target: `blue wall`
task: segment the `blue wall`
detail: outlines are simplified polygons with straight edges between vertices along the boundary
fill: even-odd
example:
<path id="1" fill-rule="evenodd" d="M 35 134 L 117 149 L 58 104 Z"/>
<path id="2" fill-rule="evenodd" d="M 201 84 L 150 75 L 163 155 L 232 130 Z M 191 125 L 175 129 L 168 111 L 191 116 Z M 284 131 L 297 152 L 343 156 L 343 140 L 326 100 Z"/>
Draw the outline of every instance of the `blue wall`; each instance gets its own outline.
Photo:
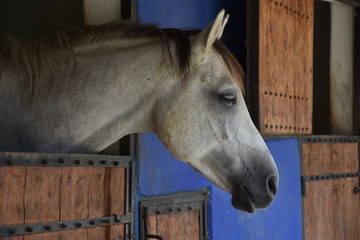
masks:
<path id="1" fill-rule="evenodd" d="M 287 239 L 298 240 L 302 239 L 300 176 L 300 165 L 297 139 L 267 139 L 266 142 L 275 159 L 279 169 L 280 179 L 279 191 L 273 203 L 268 209 L 258 211 L 254 214 L 250 214 L 236 210 L 231 206 L 230 195 L 211 184 L 208 180 L 187 165 L 173 158 L 154 134 L 139 134 L 136 146 L 136 202 L 136 235 L 139 240 L 139 211 L 138 207 L 140 198 L 186 191 L 198 190 L 206 187 L 210 188 L 208 225 L 210 239 L 217 240 L 282 240 Z M 232 0 L 138 0 L 138 19 L 144 23 L 157 23 L 164 27 L 191 28 L 202 28 L 212 21 L 221 8 L 225 8 L 231 15 L 229 24 L 225 33 L 225 42 L 228 46 L 237 55 L 241 62 L 245 61 L 245 54 L 242 43 L 246 32 L 244 27 L 246 15 L 244 1 Z"/>

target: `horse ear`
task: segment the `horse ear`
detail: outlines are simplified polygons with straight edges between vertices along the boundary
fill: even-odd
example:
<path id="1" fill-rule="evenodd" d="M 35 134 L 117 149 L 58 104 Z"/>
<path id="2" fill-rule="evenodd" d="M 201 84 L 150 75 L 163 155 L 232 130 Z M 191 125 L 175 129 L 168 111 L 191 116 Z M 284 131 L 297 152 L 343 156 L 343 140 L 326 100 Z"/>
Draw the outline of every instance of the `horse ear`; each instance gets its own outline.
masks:
<path id="1" fill-rule="evenodd" d="M 207 52 L 212 47 L 214 42 L 219 39 L 220 39 L 223 33 L 224 28 L 228 21 L 229 16 L 227 13 L 225 16 L 225 11 L 226 10 L 222 9 L 217 16 L 214 21 L 213 21 L 205 28 L 198 34 L 194 40 L 193 47 L 195 53 L 203 52 Z"/>

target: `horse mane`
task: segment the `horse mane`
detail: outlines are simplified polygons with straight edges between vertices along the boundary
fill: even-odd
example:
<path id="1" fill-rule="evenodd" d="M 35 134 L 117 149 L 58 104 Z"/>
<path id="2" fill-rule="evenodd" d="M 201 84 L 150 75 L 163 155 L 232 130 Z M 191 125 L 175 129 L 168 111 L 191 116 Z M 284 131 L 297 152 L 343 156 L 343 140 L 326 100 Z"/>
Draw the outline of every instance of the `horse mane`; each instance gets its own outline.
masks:
<path id="1" fill-rule="evenodd" d="M 84 26 L 72 29 L 50 36 L 46 36 L 38 39 L 23 41 L 11 41 L 0 44 L 0 74 L 8 68 L 10 68 L 19 73 L 24 87 L 27 88 L 32 97 L 36 82 L 44 74 L 54 80 L 58 70 L 59 66 L 66 69 L 66 72 L 74 72 L 76 68 L 76 60 L 74 50 L 77 47 L 81 47 L 94 44 L 99 44 L 110 41 L 130 39 L 159 38 L 163 44 L 163 50 L 169 58 L 172 68 L 177 70 L 184 77 L 190 68 L 191 52 L 190 37 L 200 32 L 199 30 L 183 30 L 172 28 L 158 28 L 157 26 L 149 24 L 143 24 L 127 21 L 115 21 L 109 23 L 93 26 Z M 243 81 L 244 75 L 241 66 L 233 55 L 229 51 L 222 42 L 218 40 L 214 45 L 214 49 L 223 59 L 230 72 L 243 92 L 244 89 Z M 171 53 L 170 46 L 170 41 L 174 41 L 176 50 L 177 60 L 177 65 Z M 178 70 L 174 67 L 178 66 Z"/>

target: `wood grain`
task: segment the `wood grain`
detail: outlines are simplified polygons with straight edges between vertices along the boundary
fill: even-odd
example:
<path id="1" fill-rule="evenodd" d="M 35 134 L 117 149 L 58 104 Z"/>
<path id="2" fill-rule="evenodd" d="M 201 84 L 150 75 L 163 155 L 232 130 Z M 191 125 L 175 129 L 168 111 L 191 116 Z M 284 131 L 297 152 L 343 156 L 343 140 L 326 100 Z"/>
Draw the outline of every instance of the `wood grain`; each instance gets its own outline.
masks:
<path id="1" fill-rule="evenodd" d="M 148 217 L 147 222 L 148 234 L 153 234 L 158 235 L 162 237 L 167 240 L 181 240 L 185 239 L 190 240 L 200 240 L 200 232 L 199 211 L 192 211 L 190 212 L 176 213 L 160 215 L 150 216 Z"/>
<path id="2" fill-rule="evenodd" d="M 320 239 L 335 240 L 339 239 L 354 240 L 360 239 L 360 195 L 353 192 L 354 187 L 359 186 L 359 178 L 344 178 L 343 179 L 316 181 L 306 182 L 306 195 L 303 199 L 304 237 L 305 240 L 315 240 Z M 335 173 L 357 172 L 359 168 L 358 143 L 307 143 L 302 145 L 303 175 L 317 175 Z"/>
<path id="3" fill-rule="evenodd" d="M 27 167 L 24 199 L 25 224 L 32 223 L 58 221 L 59 217 L 59 183 L 61 171 L 61 167 Z M 58 233 L 45 233 L 41 235 L 41 239 L 45 239 L 52 240 L 58 238 Z M 39 239 L 37 235 L 27 235 L 23 237 L 26 240 L 32 240 Z"/>
<path id="4" fill-rule="evenodd" d="M 312 60 L 313 38 L 313 10 L 314 0 L 286 0 L 282 1 L 264 0 L 259 0 L 259 115 L 259 125 L 262 133 L 267 134 L 308 134 L 312 132 Z"/>
<path id="5" fill-rule="evenodd" d="M 24 224 L 24 196 L 26 169 L 25 167 L 0 167 L 0 226 L 7 225 Z M 22 236 L 12 237 L 4 238 L 4 240 L 21 240 L 25 238 Z"/>

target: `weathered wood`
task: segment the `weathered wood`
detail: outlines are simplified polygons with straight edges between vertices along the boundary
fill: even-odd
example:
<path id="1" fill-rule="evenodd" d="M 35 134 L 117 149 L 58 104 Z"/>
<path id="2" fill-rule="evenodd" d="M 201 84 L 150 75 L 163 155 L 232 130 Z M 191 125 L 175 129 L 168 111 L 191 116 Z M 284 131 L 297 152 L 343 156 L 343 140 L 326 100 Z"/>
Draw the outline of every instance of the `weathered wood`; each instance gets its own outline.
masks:
<path id="1" fill-rule="evenodd" d="M 343 179 L 306 182 L 306 195 L 303 199 L 304 227 L 304 240 L 326 239 L 330 240 L 341 239 L 351 240 L 360 239 L 360 199 L 359 195 L 353 192 L 354 187 L 359 186 L 359 178 L 343 178 Z M 303 175 L 316 175 L 334 173 L 356 172 L 359 168 L 358 157 L 358 143 L 307 143 L 302 145 L 303 171 Z"/>
<path id="2" fill-rule="evenodd" d="M 89 181 L 89 176 L 90 168 L 86 167 L 63 167 L 60 182 L 60 220 L 83 219 L 88 217 Z M 71 240 L 80 239 L 87 239 L 87 229 L 79 229 L 79 230 L 59 232 L 60 239 L 67 239 Z"/>
<path id="3" fill-rule="evenodd" d="M 267 134 L 307 134 L 312 132 L 312 80 L 313 16 L 313 0 L 297 1 L 288 0 L 284 1 L 259 0 L 259 108 L 259 125 L 262 133 Z"/>
<path id="4" fill-rule="evenodd" d="M 106 185 L 108 190 L 108 200 L 107 205 L 109 210 L 108 215 L 119 214 L 117 215 L 125 214 L 126 212 L 126 169 L 122 168 L 109 168 L 111 169 L 106 169 L 106 173 L 108 177 L 108 184 Z M 120 239 L 125 238 L 125 225 L 113 225 L 108 227 L 108 239 Z"/>
<path id="5" fill-rule="evenodd" d="M 24 208 L 25 214 L 24 223 L 32 223 L 56 221 L 59 219 L 59 208 L 60 204 L 59 199 L 59 191 L 61 168 L 59 167 L 50 167 L 46 168 L 42 167 L 27 167 L 26 176 L 26 180 L 24 196 Z M 50 240 L 58 238 L 58 233 L 45 233 L 41 235 L 41 239 L 48 239 Z M 34 240 L 39 239 L 39 235 L 27 235 L 23 237 L 26 240 Z"/>
<path id="6" fill-rule="evenodd" d="M 0 167 L 0 226 L 9 225 L 24 224 L 24 195 L 25 177 L 26 167 Z M 4 240 L 21 240 L 25 238 L 22 236 L 18 236 L 16 237 L 12 237 L 4 238 Z"/>
<path id="7" fill-rule="evenodd" d="M 153 234 L 158 235 L 162 237 L 167 240 L 181 240 L 185 239 L 190 240 L 200 240 L 200 230 L 199 211 L 192 211 L 190 212 L 176 213 L 160 215 L 149 216 L 147 220 L 147 226 L 148 234 Z"/>

